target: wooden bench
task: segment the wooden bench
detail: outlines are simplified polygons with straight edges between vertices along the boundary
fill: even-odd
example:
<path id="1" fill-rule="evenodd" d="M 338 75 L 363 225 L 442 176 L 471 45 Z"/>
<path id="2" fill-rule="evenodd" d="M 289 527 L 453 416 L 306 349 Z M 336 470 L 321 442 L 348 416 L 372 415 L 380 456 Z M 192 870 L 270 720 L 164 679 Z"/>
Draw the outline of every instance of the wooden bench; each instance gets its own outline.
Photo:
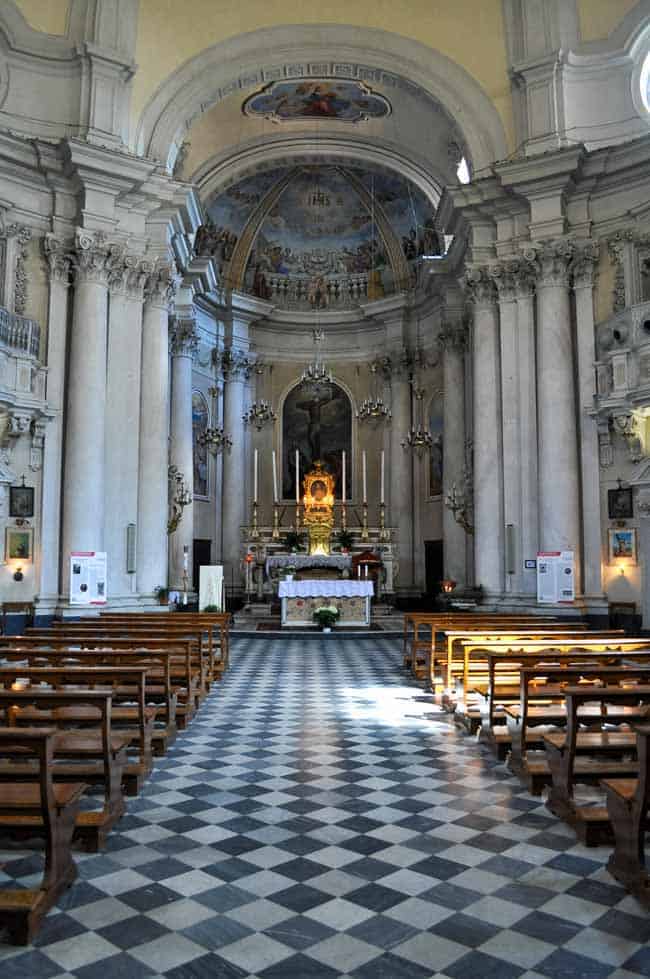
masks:
<path id="1" fill-rule="evenodd" d="M 650 712 L 650 685 L 645 684 L 634 687 L 582 686 L 568 686 L 565 690 L 567 725 L 566 732 L 544 734 L 544 744 L 552 780 L 547 801 L 548 808 L 575 828 L 579 838 L 588 846 L 611 838 L 612 833 L 606 806 L 582 806 L 575 803 L 574 796 L 574 784 L 587 780 L 595 782 L 620 777 L 635 777 L 638 771 L 638 762 L 636 758 L 636 736 L 633 731 L 625 732 L 614 731 L 584 732 L 579 729 L 578 711 L 581 706 L 590 702 L 611 703 L 619 706 L 647 704 Z M 576 764 L 578 757 L 582 762 L 581 767 Z"/>
<path id="2" fill-rule="evenodd" d="M 77 666 L 141 667 L 147 669 L 145 686 L 146 706 L 156 708 L 155 726 L 152 732 L 152 746 L 154 755 L 164 755 L 176 736 L 177 693 L 171 678 L 171 664 L 174 654 L 167 649 L 135 649 L 130 641 L 114 641 L 109 649 L 92 647 L 103 645 L 91 642 L 89 649 L 79 647 L 64 640 L 46 641 L 32 637 L 13 637 L 20 641 L 4 647 L 0 641 L 0 660 L 15 662 L 27 662 L 33 666 Z"/>
<path id="3" fill-rule="evenodd" d="M 41 834 L 45 839 L 45 865 L 43 878 L 39 886 L 27 889 L 0 889 L 0 925 L 7 927 L 12 943 L 27 945 L 35 935 L 44 916 L 75 879 L 78 873 L 71 854 L 71 843 L 81 798 L 86 789 L 84 782 L 52 782 L 54 751 L 59 735 L 53 728 L 21 729 L 1 727 L 0 732 L 0 759 L 17 757 L 32 759 L 38 772 L 33 783 L 7 781 L 0 788 L 0 836 L 25 838 Z"/>
<path id="4" fill-rule="evenodd" d="M 0 691 L 0 707 L 6 727 L 21 727 L 21 711 L 27 708 L 38 708 L 45 712 L 46 726 L 65 727 L 56 717 L 55 711 L 63 707 L 91 706 L 97 710 L 99 728 L 97 732 L 90 730 L 60 730 L 54 746 L 53 780 L 80 781 L 90 784 L 101 784 L 105 790 L 103 810 L 83 811 L 78 814 L 75 823 L 75 839 L 79 839 L 89 850 L 95 851 L 103 845 L 109 831 L 121 817 L 125 810 L 122 782 L 123 772 L 127 759 L 127 749 L 132 739 L 130 735 L 113 733 L 111 726 L 112 692 L 94 689 L 69 691 L 28 688 L 9 691 Z M 28 763 L 19 764 L 9 761 L 0 768 L 0 782 L 34 781 L 34 768 Z M 34 713 L 29 711 L 30 726 L 34 726 Z"/>
<path id="5" fill-rule="evenodd" d="M 10 666 L 0 666 L 0 687 L 6 690 L 45 684 L 55 689 L 76 691 L 79 687 L 109 689 L 113 699 L 111 722 L 113 729 L 131 736 L 132 740 L 129 750 L 129 757 L 123 772 L 123 785 L 127 795 L 134 796 L 138 794 L 152 769 L 152 737 L 157 708 L 146 706 L 146 687 L 147 667 L 87 666 L 32 666 L 21 664 Z M 97 711 L 93 706 L 76 705 L 72 707 L 55 708 L 56 721 L 78 727 L 97 726 Z M 23 711 L 23 718 L 29 722 L 30 712 L 28 708 Z"/>
<path id="6" fill-rule="evenodd" d="M 519 701 L 504 708 L 509 738 L 508 767 L 526 783 L 530 793 L 537 796 L 552 779 L 544 751 L 543 728 L 553 727 L 562 728 L 566 723 L 566 706 L 564 700 L 564 689 L 581 681 L 606 685 L 636 682 L 650 683 L 650 656 L 636 664 L 624 665 L 624 653 L 615 665 L 610 658 L 600 664 L 590 665 L 583 663 L 567 662 L 560 664 L 547 664 L 521 668 Z M 581 725 L 596 728 L 605 723 L 612 725 L 636 723 L 647 715 L 647 707 L 604 704 L 584 704 L 578 711 L 578 720 Z"/>
<path id="7" fill-rule="evenodd" d="M 207 631 L 209 645 L 209 650 L 213 665 L 214 678 L 218 680 L 229 664 L 229 632 L 231 621 L 231 614 L 227 612 L 217 613 L 209 612 L 171 612 L 170 624 L 174 625 L 179 622 L 185 625 L 198 624 Z M 161 618 L 160 613 L 122 613 L 100 612 L 100 621 L 115 621 L 120 623 L 137 621 L 141 618 L 155 625 L 159 625 Z M 215 650 L 219 650 L 219 659 L 215 655 Z M 163 614 L 163 628 L 166 621 Z"/>
<path id="8" fill-rule="evenodd" d="M 448 629 L 478 629 L 482 627 L 506 628 L 508 624 L 523 625 L 527 623 L 540 625 L 545 621 L 555 621 L 542 616 L 530 615 L 513 615 L 494 613 L 453 613 L 409 612 L 404 614 L 403 655 L 403 664 L 419 677 L 427 674 L 426 664 L 431 648 L 435 643 L 437 634 Z M 425 650 L 420 666 L 419 650 Z M 423 636 L 421 629 L 426 630 Z"/>
<path id="9" fill-rule="evenodd" d="M 614 850 L 608 862 L 608 871 L 632 894 L 646 907 L 650 909 L 650 877 L 646 869 L 645 852 L 645 834 L 648 828 L 648 810 L 650 806 L 650 725 L 646 724 L 635 727 L 637 743 L 638 774 L 636 778 L 603 780 L 602 784 L 606 794 L 607 809 L 615 840 Z"/>

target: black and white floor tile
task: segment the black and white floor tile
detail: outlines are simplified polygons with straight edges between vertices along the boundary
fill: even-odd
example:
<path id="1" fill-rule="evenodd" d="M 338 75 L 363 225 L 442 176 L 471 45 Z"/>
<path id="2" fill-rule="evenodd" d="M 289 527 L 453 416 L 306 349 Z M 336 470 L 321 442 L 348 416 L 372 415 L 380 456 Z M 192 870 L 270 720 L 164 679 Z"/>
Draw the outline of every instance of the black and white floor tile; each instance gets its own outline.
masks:
<path id="1" fill-rule="evenodd" d="M 650 916 L 611 879 L 604 867 L 609 851 L 578 846 L 572 831 L 554 818 L 474 740 L 462 735 L 402 671 L 400 642 L 386 639 L 325 641 L 309 639 L 240 639 L 233 644 L 231 672 L 210 696 L 188 732 L 180 735 L 100 855 L 79 855 L 79 879 L 48 917 L 34 947 L 19 950 L 0 943 L 1 979 L 241 979 L 429 979 L 538 979 L 628 979 L 650 975 Z M 28 854 L 0 852 L 0 882 L 9 878 L 26 885 L 38 877 L 38 861 Z"/>

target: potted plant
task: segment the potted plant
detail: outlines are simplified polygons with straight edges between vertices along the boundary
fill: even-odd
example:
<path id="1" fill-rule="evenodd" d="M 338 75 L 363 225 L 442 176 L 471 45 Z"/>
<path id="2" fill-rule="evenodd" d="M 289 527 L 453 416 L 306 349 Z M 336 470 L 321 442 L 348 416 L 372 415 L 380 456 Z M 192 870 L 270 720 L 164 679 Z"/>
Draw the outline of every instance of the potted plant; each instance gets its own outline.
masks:
<path id="1" fill-rule="evenodd" d="M 340 616 L 340 612 L 337 607 L 329 605 L 326 605 L 317 607 L 313 612 L 313 618 L 321 628 L 323 632 L 329 633 L 331 629 L 336 623 Z"/>
<path id="2" fill-rule="evenodd" d="M 160 605 L 164 605 L 168 604 L 169 596 L 169 589 L 164 586 L 158 586 L 154 589 L 154 593 L 158 600 Z"/>
<path id="3" fill-rule="evenodd" d="M 352 534 L 344 529 L 338 532 L 338 542 L 341 549 L 342 553 L 347 554 L 353 546 L 354 538 Z"/>
<path id="4" fill-rule="evenodd" d="M 214 604 L 209 604 L 204 607 L 201 611 L 208 613 L 220 613 L 222 610 L 218 605 Z"/>
<path id="5" fill-rule="evenodd" d="M 294 531 L 289 531 L 285 536 L 284 543 L 287 550 L 292 553 L 300 551 L 302 547 L 302 535 Z"/>

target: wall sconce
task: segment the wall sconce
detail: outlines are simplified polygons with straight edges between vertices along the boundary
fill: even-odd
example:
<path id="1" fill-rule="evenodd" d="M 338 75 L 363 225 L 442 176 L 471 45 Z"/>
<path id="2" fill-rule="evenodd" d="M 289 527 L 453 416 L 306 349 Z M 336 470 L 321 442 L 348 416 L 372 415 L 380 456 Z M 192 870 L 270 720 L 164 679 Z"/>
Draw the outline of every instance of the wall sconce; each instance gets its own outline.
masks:
<path id="1" fill-rule="evenodd" d="M 18 565 L 14 571 L 13 577 L 16 582 L 19 582 L 23 580 L 23 575 L 22 566 Z"/>
<path id="2" fill-rule="evenodd" d="M 452 593 L 456 586 L 457 582 L 451 579 L 446 579 L 441 581 L 441 586 L 443 593 L 448 594 Z"/>

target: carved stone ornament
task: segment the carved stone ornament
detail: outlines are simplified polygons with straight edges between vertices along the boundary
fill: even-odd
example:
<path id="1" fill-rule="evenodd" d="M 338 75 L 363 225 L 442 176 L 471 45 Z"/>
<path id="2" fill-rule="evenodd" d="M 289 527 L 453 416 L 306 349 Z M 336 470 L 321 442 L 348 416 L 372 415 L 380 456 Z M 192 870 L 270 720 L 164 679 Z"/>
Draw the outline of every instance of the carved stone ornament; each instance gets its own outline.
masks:
<path id="1" fill-rule="evenodd" d="M 643 456 L 641 439 L 639 437 L 636 430 L 636 418 L 632 412 L 623 412 L 613 416 L 612 421 L 613 428 L 616 433 L 623 437 L 627 444 L 630 462 L 634 463 L 639 462 Z"/>
<path id="2" fill-rule="evenodd" d="M 608 415 L 607 417 L 601 417 L 597 419 L 597 425 L 599 452 L 599 466 L 604 469 L 612 467 L 614 459 L 611 430 L 611 419 Z"/>
<path id="3" fill-rule="evenodd" d="M 7 237 L 16 237 L 18 244 L 16 255 L 14 298 L 13 306 L 14 312 L 23 315 L 26 309 L 28 277 L 25 265 L 28 254 L 28 244 L 32 236 L 32 230 L 23 225 L 15 223 L 5 227 L 4 232 Z"/>
<path id="4" fill-rule="evenodd" d="M 175 317 L 172 323 L 172 329 L 170 335 L 170 347 L 172 356 L 192 356 L 198 347 L 198 336 L 196 332 L 196 328 L 195 319 L 188 317 Z"/>
<path id="5" fill-rule="evenodd" d="M 42 467 L 44 447 L 47 423 L 49 419 L 45 418 L 34 419 L 31 428 L 32 441 L 30 449 L 30 459 L 29 466 L 32 471 L 39 471 Z"/>
<path id="6" fill-rule="evenodd" d="M 491 306 L 496 302 L 497 294 L 496 288 L 491 274 L 491 270 L 489 266 L 477 267 L 467 269 L 461 283 L 467 294 L 468 301 L 472 303 L 476 306 Z"/>
<path id="7" fill-rule="evenodd" d="M 519 264 L 517 260 L 513 260 L 496 264 L 490 267 L 489 272 L 497 290 L 499 302 L 510 302 L 515 301 L 517 294 L 517 276 L 519 268 Z"/>
<path id="8" fill-rule="evenodd" d="M 650 517 L 650 490 L 642 490 L 640 489 L 637 494 L 635 510 L 641 518 L 646 519 Z"/>
<path id="9" fill-rule="evenodd" d="M 77 279 L 81 281 L 97 282 L 108 285 L 111 273 L 122 259 L 125 251 L 124 245 L 107 241 L 106 235 L 103 231 L 89 232 L 84 229 L 77 229 L 74 247 L 71 256 Z"/>
<path id="10" fill-rule="evenodd" d="M 180 277 L 173 263 L 161 261 L 154 264 L 147 275 L 144 292 L 145 303 L 168 309 L 173 303 L 176 292 L 180 283 Z"/>
<path id="11" fill-rule="evenodd" d="M 613 295 L 613 311 L 618 312 L 626 308 L 625 274 L 623 260 L 626 247 L 629 242 L 633 241 L 634 237 L 632 230 L 626 229 L 617 232 L 607 239 L 607 246 L 612 264 L 615 266 L 615 277 Z"/>
<path id="12" fill-rule="evenodd" d="M 600 242 L 589 240 L 582 243 L 578 243 L 571 261 L 570 270 L 572 275 L 574 288 L 592 288 L 598 272 L 598 265 L 600 254 Z"/>
<path id="13" fill-rule="evenodd" d="M 70 284 L 71 257 L 69 249 L 62 240 L 52 233 L 46 233 L 43 239 L 42 243 L 44 255 L 48 266 L 50 279 L 59 282 L 66 286 Z"/>
<path id="14" fill-rule="evenodd" d="M 568 287 L 570 279 L 570 266 L 575 250 L 575 242 L 570 239 L 556 239 L 534 244 L 525 250 L 524 256 L 532 265 L 535 270 L 538 287 Z"/>
<path id="15" fill-rule="evenodd" d="M 443 322 L 438 338 L 438 344 L 441 350 L 446 351 L 452 351 L 461 354 L 467 349 L 468 337 L 466 324 L 461 320 L 448 320 Z"/>
<path id="16" fill-rule="evenodd" d="M 219 365 L 224 381 L 238 377 L 248 379 L 251 372 L 252 365 L 248 357 L 244 351 L 227 348 L 221 354 L 219 358 Z"/>

